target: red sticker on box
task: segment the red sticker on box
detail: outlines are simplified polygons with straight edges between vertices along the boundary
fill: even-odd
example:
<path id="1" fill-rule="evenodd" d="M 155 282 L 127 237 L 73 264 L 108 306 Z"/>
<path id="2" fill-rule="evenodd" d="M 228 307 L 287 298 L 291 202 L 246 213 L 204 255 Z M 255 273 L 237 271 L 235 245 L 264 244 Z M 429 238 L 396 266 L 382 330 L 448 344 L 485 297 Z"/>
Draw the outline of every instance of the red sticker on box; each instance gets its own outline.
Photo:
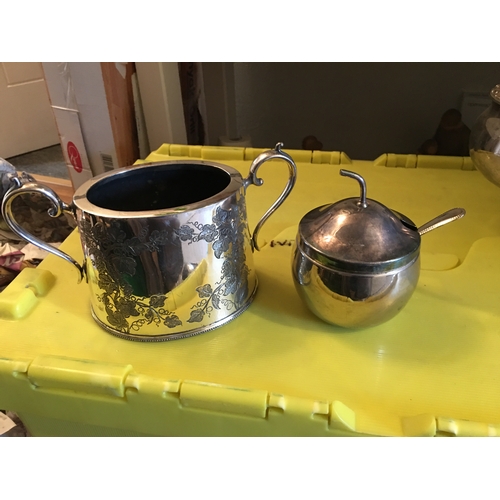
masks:
<path id="1" fill-rule="evenodd" d="M 69 159 L 71 164 L 75 170 L 75 171 L 79 173 L 82 172 L 83 168 L 81 157 L 77 148 L 73 142 L 69 141 L 67 145 L 67 151 Z"/>

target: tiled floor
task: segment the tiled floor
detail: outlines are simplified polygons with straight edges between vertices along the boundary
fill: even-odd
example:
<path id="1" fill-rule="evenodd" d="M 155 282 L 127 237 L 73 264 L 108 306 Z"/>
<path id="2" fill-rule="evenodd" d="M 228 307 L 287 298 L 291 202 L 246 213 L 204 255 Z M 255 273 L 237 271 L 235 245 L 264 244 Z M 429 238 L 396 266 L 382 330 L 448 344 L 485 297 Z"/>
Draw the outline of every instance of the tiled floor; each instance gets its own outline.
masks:
<path id="1" fill-rule="evenodd" d="M 68 171 L 60 144 L 53 146 L 10 158 L 6 158 L 18 171 L 25 171 L 28 173 L 48 176 L 65 179 L 69 179 Z"/>

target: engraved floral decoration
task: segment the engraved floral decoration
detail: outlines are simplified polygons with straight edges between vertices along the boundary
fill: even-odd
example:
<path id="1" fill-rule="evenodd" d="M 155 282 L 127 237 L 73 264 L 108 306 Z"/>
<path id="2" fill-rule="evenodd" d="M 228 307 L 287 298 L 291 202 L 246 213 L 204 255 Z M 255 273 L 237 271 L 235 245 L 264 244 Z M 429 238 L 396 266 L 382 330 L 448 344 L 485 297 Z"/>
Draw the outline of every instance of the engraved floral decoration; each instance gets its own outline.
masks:
<path id="1" fill-rule="evenodd" d="M 148 227 L 143 227 L 137 236 L 128 239 L 117 220 L 106 222 L 99 221 L 92 226 L 89 221 L 85 220 L 81 222 L 83 239 L 89 255 L 97 272 L 97 285 L 103 291 L 96 297 L 104 306 L 109 324 L 118 331 L 126 333 L 137 331 L 146 324 L 164 325 L 170 329 L 183 324 L 180 318 L 172 312 L 165 309 L 166 295 L 156 294 L 149 297 L 139 297 L 133 294 L 133 287 L 127 280 L 135 275 L 137 263 L 135 258 L 143 251 L 155 252 L 171 238 L 170 234 L 165 230 L 160 231 L 154 230 L 148 235 L 149 231 Z"/>
<path id="2" fill-rule="evenodd" d="M 144 252 L 157 253 L 163 245 L 175 243 L 175 240 L 194 244 L 202 240 L 211 243 L 214 254 L 217 259 L 224 259 L 221 268 L 221 276 L 215 284 L 204 284 L 196 289 L 200 300 L 191 307 L 190 317 L 185 320 L 189 323 L 200 323 L 216 309 L 237 310 L 245 301 L 248 295 L 248 280 L 249 270 L 246 264 L 245 241 L 249 237 L 245 216 L 244 198 L 240 197 L 238 203 L 230 205 L 228 211 L 219 206 L 215 209 L 211 225 L 192 221 L 173 230 L 150 231 L 148 226 L 144 226 L 137 235 L 129 237 L 122 228 L 119 220 L 115 219 L 99 220 L 93 224 L 86 218 L 80 221 L 82 239 L 94 268 L 97 272 L 97 284 L 100 289 L 97 299 L 104 305 L 109 325 L 116 330 L 123 333 L 137 332 L 145 325 L 165 326 L 170 329 L 180 326 L 184 323 L 175 313 L 165 308 L 167 294 L 156 294 L 148 297 L 135 295 L 132 283 L 136 274 L 138 257 Z"/>
<path id="3" fill-rule="evenodd" d="M 203 240 L 211 242 L 215 257 L 219 259 L 224 258 L 221 271 L 221 277 L 214 285 L 204 284 L 196 289 L 201 300 L 192 306 L 188 323 L 202 322 L 207 314 L 209 318 L 214 309 L 220 310 L 224 307 L 227 311 L 236 310 L 245 302 L 248 295 L 248 278 L 250 270 L 246 264 L 245 241 L 249 236 L 245 216 L 244 198 L 240 197 L 237 204 L 226 210 L 218 206 L 212 219 L 213 224 L 202 224 L 195 222 L 180 227 L 176 232 L 182 241 L 187 241 L 191 244 Z"/>

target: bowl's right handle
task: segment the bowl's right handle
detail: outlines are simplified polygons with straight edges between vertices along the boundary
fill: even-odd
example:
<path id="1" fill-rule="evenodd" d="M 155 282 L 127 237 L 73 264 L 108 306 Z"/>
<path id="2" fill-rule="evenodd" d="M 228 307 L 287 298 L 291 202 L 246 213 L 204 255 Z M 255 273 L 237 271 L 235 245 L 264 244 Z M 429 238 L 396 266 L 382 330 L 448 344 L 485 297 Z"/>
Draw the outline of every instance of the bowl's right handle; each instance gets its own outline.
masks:
<path id="1" fill-rule="evenodd" d="M 257 156 L 251 165 L 248 177 L 244 181 L 245 190 L 249 185 L 253 184 L 260 187 L 263 183 L 263 179 L 257 177 L 257 172 L 261 165 L 267 161 L 273 159 L 282 159 L 288 163 L 289 173 L 289 179 L 284 189 L 277 200 L 273 204 L 265 213 L 257 224 L 252 235 L 252 240 L 253 248 L 260 250 L 257 241 L 258 234 L 263 225 L 272 214 L 284 201 L 290 193 L 295 184 L 297 176 L 297 168 L 291 156 L 281 150 L 283 143 L 277 143 L 274 149 L 266 151 Z"/>
<path id="2" fill-rule="evenodd" d="M 52 217 L 58 217 L 64 212 L 71 214 L 74 218 L 72 207 L 63 202 L 53 190 L 46 186 L 31 182 L 23 184 L 17 179 L 17 185 L 9 190 L 5 195 L 2 202 L 1 211 L 3 217 L 6 223 L 13 232 L 17 235 L 36 246 L 46 251 L 62 258 L 72 264 L 77 268 L 79 275 L 78 283 L 81 282 L 84 276 L 84 268 L 80 264 L 67 254 L 36 237 L 24 229 L 15 219 L 12 209 L 12 204 L 15 198 L 22 195 L 36 193 L 42 194 L 50 200 L 53 206 L 48 210 L 48 214 Z"/>

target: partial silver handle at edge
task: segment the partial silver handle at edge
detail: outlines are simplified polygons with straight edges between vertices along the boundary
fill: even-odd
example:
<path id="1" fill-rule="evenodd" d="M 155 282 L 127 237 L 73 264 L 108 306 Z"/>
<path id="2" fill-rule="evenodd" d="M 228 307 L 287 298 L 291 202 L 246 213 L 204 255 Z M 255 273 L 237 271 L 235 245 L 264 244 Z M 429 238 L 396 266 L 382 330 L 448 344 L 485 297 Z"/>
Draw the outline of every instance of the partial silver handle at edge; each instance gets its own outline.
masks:
<path id="1" fill-rule="evenodd" d="M 6 223 L 13 232 L 17 235 L 36 246 L 63 259 L 72 264 L 78 269 L 79 275 L 78 283 L 80 283 L 85 275 L 84 268 L 80 264 L 67 254 L 31 234 L 22 227 L 15 219 L 12 210 L 12 203 L 17 196 L 34 193 L 38 193 L 43 195 L 51 201 L 53 207 L 48 210 L 48 214 L 52 217 L 59 217 L 63 212 L 72 213 L 71 207 L 62 201 L 54 191 L 48 187 L 31 182 L 9 190 L 4 197 L 1 208 L 2 215 Z"/>
<path id="2" fill-rule="evenodd" d="M 260 248 L 257 242 L 257 237 L 260 230 L 267 220 L 287 198 L 295 184 L 297 176 L 297 170 L 296 165 L 291 156 L 281 150 L 283 143 L 279 142 L 274 149 L 261 153 L 251 164 L 248 177 L 243 180 L 245 191 L 249 185 L 253 184 L 260 187 L 264 182 L 262 178 L 257 177 L 257 172 L 261 165 L 267 161 L 273 159 L 282 159 L 288 163 L 289 173 L 289 178 L 287 184 L 278 198 L 260 219 L 255 228 L 252 235 L 252 243 L 254 248 L 259 251 Z"/>

